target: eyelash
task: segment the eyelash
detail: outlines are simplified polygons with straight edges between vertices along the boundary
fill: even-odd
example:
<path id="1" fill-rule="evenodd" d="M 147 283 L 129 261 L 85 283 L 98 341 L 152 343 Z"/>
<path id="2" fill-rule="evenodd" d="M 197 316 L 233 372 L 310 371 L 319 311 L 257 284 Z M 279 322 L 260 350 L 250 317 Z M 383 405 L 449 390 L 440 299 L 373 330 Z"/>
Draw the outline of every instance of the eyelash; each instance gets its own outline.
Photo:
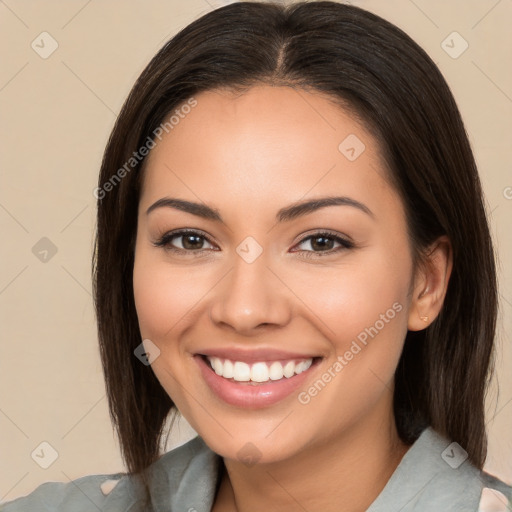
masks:
<path id="1" fill-rule="evenodd" d="M 351 249 L 355 247 L 354 243 L 330 231 L 324 230 L 309 235 L 300 240 L 296 245 L 300 245 L 311 239 L 323 237 L 331 239 L 340 244 L 340 246 L 326 251 L 313 251 L 305 250 L 292 252 L 300 252 L 304 253 L 301 257 L 308 258 L 317 258 L 332 255 L 346 249 Z M 171 246 L 171 240 L 177 237 L 188 235 L 195 235 L 204 239 L 212 245 L 214 245 L 204 233 L 194 230 L 179 230 L 164 234 L 160 239 L 153 243 L 154 246 L 163 248 L 168 251 L 178 254 L 189 254 L 196 257 L 201 256 L 203 252 L 210 249 L 187 250 Z"/>

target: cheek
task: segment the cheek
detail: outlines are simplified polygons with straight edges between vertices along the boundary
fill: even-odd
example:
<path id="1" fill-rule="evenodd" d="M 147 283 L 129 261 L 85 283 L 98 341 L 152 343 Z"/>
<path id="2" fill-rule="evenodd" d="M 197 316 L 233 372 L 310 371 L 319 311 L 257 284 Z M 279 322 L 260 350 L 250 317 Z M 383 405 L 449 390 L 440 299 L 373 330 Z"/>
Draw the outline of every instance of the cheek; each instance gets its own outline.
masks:
<path id="1" fill-rule="evenodd" d="M 310 310 L 310 317 L 328 339 L 332 341 L 337 353 L 343 353 L 358 336 L 364 341 L 365 334 L 369 337 L 368 330 L 375 334 L 375 328 L 391 341 L 397 338 L 395 333 L 403 333 L 407 323 L 406 314 L 409 283 L 410 263 L 407 258 L 397 258 L 394 253 L 384 250 L 378 251 L 374 250 L 349 257 L 341 265 L 319 268 L 314 272 L 306 268 L 294 276 L 290 272 L 288 279 L 294 282 L 294 292 Z"/>
<path id="2" fill-rule="evenodd" d="M 319 327 L 332 346 L 333 354 L 318 381 L 312 383 L 299 397 L 301 405 L 313 403 L 317 410 L 329 414 L 335 424 L 354 421 L 375 407 L 381 396 L 390 389 L 407 330 L 407 299 L 409 270 L 407 260 L 400 261 L 385 253 L 372 252 L 355 263 L 327 271 L 322 276 L 317 273 L 314 289 L 304 276 L 298 293 L 307 298 L 307 305 L 319 316 L 314 325 Z M 309 287 L 309 294 L 304 294 Z"/>
<path id="3" fill-rule="evenodd" d="M 148 254 L 148 251 L 141 250 L 136 254 L 133 275 L 134 296 L 138 319 L 142 337 L 152 339 L 158 344 L 171 334 L 173 329 L 178 327 L 180 320 L 189 313 L 205 292 L 203 289 L 205 285 L 203 281 L 194 277 L 194 273 L 173 268 L 159 256 Z"/>
<path id="4" fill-rule="evenodd" d="M 183 329 L 181 322 L 186 316 L 187 322 L 194 313 L 193 307 L 205 293 L 199 285 L 201 281 L 191 277 L 191 273 L 171 267 L 168 262 L 162 261 L 162 256 L 141 247 L 136 253 L 133 275 L 133 283 L 135 303 L 140 331 L 142 340 L 148 339 L 156 345 L 160 351 L 159 357 L 154 360 L 151 366 L 152 370 L 162 386 L 173 401 L 184 412 L 188 411 L 187 402 L 178 383 L 186 380 L 187 375 L 182 366 L 181 348 L 177 340 Z"/>

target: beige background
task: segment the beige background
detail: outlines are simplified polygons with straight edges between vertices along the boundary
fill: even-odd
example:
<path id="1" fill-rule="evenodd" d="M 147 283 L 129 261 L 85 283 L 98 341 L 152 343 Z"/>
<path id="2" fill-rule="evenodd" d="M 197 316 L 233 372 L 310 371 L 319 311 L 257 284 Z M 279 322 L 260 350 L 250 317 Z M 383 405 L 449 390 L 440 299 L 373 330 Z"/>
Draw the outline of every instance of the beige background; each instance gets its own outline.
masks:
<path id="1" fill-rule="evenodd" d="M 0 136 L 1 152 L 0 222 L 2 233 L 0 280 L 0 324 L 1 336 L 0 385 L 0 501 L 26 494 L 43 482 L 51 480 L 66 481 L 88 474 L 117 472 L 123 468 L 108 416 L 96 338 L 91 292 L 90 265 L 95 209 L 93 194 L 104 145 L 126 95 L 147 62 L 172 35 L 205 12 L 229 2 L 161 0 L 123 0 L 41 1 L 0 0 L 0 29 L 2 64 L 0 71 Z M 511 233 L 512 199 L 511 150 L 512 133 L 511 0 L 359 0 L 352 3 L 376 12 L 404 29 L 427 50 L 447 78 L 462 111 L 481 172 L 500 260 L 501 306 L 498 365 L 499 395 L 494 390 L 487 409 L 491 443 L 486 469 L 512 482 L 512 237 Z M 467 50 L 456 59 L 447 54 L 441 43 L 455 30 L 470 44 Z M 30 45 L 45 30 L 59 43 L 56 51 L 44 60 Z M 49 469 L 42 469 L 31 456 L 44 440 L 59 454 Z M 58 252 L 43 263 L 31 250 L 43 236 L 51 240 Z M 183 422 L 169 446 L 182 442 L 193 433 Z M 459 50 L 463 41 L 456 38 L 450 45 Z"/>

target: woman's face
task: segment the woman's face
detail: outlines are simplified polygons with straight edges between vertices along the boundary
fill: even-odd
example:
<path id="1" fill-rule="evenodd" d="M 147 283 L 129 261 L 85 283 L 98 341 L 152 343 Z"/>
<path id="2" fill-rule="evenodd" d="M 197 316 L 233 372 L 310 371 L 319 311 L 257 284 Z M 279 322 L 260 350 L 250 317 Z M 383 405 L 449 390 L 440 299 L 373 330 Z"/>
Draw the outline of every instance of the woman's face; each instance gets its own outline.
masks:
<path id="1" fill-rule="evenodd" d="M 389 421 L 392 416 L 393 377 L 407 331 L 413 270 L 404 210 L 398 195 L 389 183 L 376 140 L 350 115 L 320 95 L 284 87 L 257 86 L 239 96 L 213 90 L 196 96 L 197 104 L 165 133 L 147 159 L 140 202 L 133 278 L 136 307 L 142 338 L 151 353 L 155 345 L 161 352 L 152 364 L 153 371 L 182 414 L 215 452 L 230 459 L 266 462 L 277 461 Z"/>

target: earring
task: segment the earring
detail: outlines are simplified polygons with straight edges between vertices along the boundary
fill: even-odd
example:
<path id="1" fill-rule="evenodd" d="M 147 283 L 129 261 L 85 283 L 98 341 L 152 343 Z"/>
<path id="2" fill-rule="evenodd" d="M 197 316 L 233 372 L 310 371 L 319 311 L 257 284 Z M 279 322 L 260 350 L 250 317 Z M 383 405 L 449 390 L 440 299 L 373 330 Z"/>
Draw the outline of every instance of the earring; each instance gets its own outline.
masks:
<path id="1" fill-rule="evenodd" d="M 423 322 L 427 323 L 429 319 L 429 317 L 427 316 L 420 316 L 420 318 Z"/>

